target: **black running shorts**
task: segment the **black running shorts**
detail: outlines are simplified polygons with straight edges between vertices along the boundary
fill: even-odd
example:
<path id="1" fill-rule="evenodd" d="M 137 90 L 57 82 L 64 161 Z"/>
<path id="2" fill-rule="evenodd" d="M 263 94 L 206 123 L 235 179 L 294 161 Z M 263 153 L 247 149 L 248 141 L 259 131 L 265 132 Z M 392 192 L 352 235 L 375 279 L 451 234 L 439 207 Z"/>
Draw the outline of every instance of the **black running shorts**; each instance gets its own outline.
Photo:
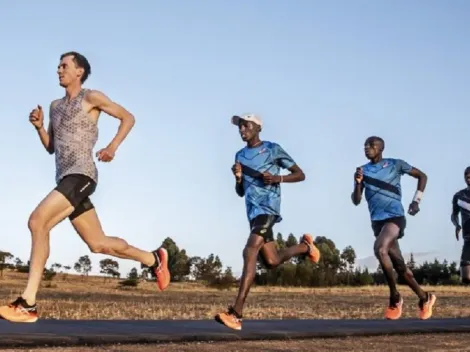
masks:
<path id="1" fill-rule="evenodd" d="M 58 184 L 55 190 L 63 194 L 75 209 L 69 217 L 71 221 L 89 210 L 93 209 L 94 207 L 89 197 L 96 190 L 96 183 L 90 177 L 80 174 L 72 174 L 64 177 Z"/>
<path id="2" fill-rule="evenodd" d="M 266 243 L 274 241 L 274 237 L 272 228 L 277 221 L 279 216 L 273 215 L 263 214 L 259 215 L 250 221 L 251 233 L 263 237 Z"/>
<path id="3" fill-rule="evenodd" d="M 372 221 L 372 227 L 374 234 L 375 237 L 378 237 L 383 227 L 386 223 L 393 223 L 397 225 L 400 229 L 400 231 L 398 239 L 402 238 L 404 236 L 404 232 L 406 227 L 406 220 L 405 216 L 400 216 L 402 217 L 394 217 L 382 220 L 374 221 Z"/>

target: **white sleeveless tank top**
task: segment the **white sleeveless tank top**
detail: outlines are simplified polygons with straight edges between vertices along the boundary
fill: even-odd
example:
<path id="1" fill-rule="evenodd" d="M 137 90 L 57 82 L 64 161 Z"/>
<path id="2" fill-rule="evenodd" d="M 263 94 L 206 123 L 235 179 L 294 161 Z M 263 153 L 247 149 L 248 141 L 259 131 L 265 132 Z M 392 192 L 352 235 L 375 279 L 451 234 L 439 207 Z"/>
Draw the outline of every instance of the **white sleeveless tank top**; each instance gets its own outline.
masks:
<path id="1" fill-rule="evenodd" d="M 64 96 L 53 108 L 51 112 L 51 118 L 54 142 L 54 146 L 56 167 L 56 183 L 66 176 L 72 174 L 79 174 L 86 175 L 98 183 L 98 173 L 93 156 L 93 150 L 98 138 L 98 130 L 97 123 L 93 122 L 90 115 L 82 108 L 82 101 L 87 89 L 82 89 L 77 97 L 68 101 Z"/>

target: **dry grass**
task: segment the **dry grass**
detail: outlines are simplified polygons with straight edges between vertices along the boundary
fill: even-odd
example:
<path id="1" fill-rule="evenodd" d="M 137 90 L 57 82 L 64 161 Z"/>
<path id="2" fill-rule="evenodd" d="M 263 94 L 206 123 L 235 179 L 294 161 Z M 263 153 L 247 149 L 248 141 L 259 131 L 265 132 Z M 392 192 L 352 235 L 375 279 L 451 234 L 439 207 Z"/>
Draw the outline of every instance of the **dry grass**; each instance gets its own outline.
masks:
<path id="1" fill-rule="evenodd" d="M 67 281 L 56 277 L 48 289 L 44 282 L 38 297 L 39 310 L 42 318 L 69 319 L 211 319 L 218 312 L 233 302 L 236 295 L 236 289 L 221 291 L 190 283 L 172 284 L 166 292 L 159 292 L 155 284 L 149 282 L 143 283 L 136 289 L 119 289 L 116 280 L 104 282 L 103 278 L 91 277 L 85 280 L 77 276 L 69 275 Z M 357 319 L 382 318 L 384 308 L 388 301 L 387 287 L 334 288 L 300 288 L 254 287 L 250 293 L 244 314 L 247 319 L 329 319 L 338 318 Z M 470 290 L 464 287 L 448 287 L 429 287 L 428 289 L 436 293 L 438 298 L 434 313 L 434 317 L 469 317 L 470 307 L 466 303 L 470 297 Z M 18 273 L 5 273 L 5 278 L 0 281 L 0 293 L 3 299 L 1 303 L 6 303 L 21 293 L 26 283 L 26 276 Z M 416 317 L 417 309 L 417 299 L 407 287 L 400 288 L 405 300 L 404 317 Z"/>
<path id="2" fill-rule="evenodd" d="M 206 342 L 200 343 L 133 345 L 92 346 L 46 348 L 8 349 L 3 352 L 60 352 L 153 352 L 157 351 L 168 352 L 218 352 L 222 351 L 231 352 L 309 352 L 313 351 L 324 352 L 370 352 L 374 351 L 395 352 L 457 352 L 470 351 L 470 338 L 468 334 L 440 334 L 432 335 L 424 335 L 363 337 L 281 341 L 246 341 L 210 343 Z"/>

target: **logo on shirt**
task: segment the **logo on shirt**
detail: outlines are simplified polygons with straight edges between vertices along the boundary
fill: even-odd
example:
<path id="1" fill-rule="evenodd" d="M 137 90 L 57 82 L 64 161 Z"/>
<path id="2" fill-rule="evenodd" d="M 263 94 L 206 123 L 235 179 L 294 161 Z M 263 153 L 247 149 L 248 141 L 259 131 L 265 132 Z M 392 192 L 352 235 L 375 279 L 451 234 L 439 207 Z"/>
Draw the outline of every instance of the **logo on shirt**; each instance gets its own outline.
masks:
<path id="1" fill-rule="evenodd" d="M 389 165 L 388 162 L 385 162 L 382 167 L 384 168 L 388 166 Z"/>

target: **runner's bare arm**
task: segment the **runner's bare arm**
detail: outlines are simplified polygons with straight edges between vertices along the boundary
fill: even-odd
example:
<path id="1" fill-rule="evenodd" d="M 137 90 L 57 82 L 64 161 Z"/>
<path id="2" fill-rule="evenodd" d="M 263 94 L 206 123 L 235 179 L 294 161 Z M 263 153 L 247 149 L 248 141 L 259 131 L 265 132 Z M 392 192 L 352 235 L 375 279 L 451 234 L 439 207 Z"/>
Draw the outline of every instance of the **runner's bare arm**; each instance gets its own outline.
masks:
<path id="1" fill-rule="evenodd" d="M 357 167 L 355 172 L 354 175 L 354 189 L 352 193 L 351 194 L 351 199 L 354 205 L 358 206 L 361 202 L 363 190 L 364 189 L 363 180 L 363 172 L 362 167 Z"/>
<path id="2" fill-rule="evenodd" d="M 456 228 L 460 228 L 459 217 L 460 209 L 458 205 L 458 200 L 457 195 L 458 194 L 454 195 L 452 202 L 452 206 L 451 221 Z"/>
<path id="3" fill-rule="evenodd" d="M 408 174 L 414 178 L 418 179 L 417 190 L 423 192 L 424 192 L 425 189 L 427 184 L 427 175 L 423 172 L 417 168 L 413 167 Z"/>
<path id="4" fill-rule="evenodd" d="M 293 183 L 300 182 L 304 181 L 306 177 L 302 169 L 296 164 L 295 163 L 292 167 L 288 168 L 289 174 L 287 175 L 282 176 L 282 182 L 285 183 Z"/>
<path id="5" fill-rule="evenodd" d="M 54 146 L 53 135 L 51 119 L 51 112 L 53 108 L 56 103 L 54 100 L 50 105 L 49 112 L 49 123 L 47 131 L 43 126 L 37 130 L 40 140 L 46 150 L 49 154 L 53 154 L 54 152 Z"/>
<path id="6" fill-rule="evenodd" d="M 86 101 L 93 107 L 102 111 L 111 116 L 120 120 L 120 125 L 117 134 L 109 144 L 108 147 L 116 151 L 128 134 L 133 127 L 135 123 L 135 119 L 133 115 L 122 106 L 114 102 L 104 94 L 99 91 L 93 90 L 88 92 L 85 97 Z"/>
<path id="7" fill-rule="evenodd" d="M 361 202 L 363 190 L 363 186 L 362 183 L 357 183 L 354 185 L 354 189 L 352 193 L 351 194 L 351 199 L 354 205 L 358 206 Z"/>

